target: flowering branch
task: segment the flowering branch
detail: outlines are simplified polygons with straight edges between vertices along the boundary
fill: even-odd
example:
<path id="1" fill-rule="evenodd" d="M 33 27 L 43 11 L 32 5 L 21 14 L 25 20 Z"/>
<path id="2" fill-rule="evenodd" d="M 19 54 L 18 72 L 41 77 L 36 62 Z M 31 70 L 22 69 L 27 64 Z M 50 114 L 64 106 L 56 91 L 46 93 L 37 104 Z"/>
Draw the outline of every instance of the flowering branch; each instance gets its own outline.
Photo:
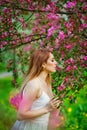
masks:
<path id="1" fill-rule="evenodd" d="M 4 49 L 0 51 L 0 53 L 1 53 L 8 50 L 18 48 L 19 47 L 30 43 L 41 39 L 46 38 L 45 34 L 44 36 L 37 38 L 27 42 L 25 42 L 21 44 L 15 45 L 17 46 L 14 45 L 10 47 Z"/>

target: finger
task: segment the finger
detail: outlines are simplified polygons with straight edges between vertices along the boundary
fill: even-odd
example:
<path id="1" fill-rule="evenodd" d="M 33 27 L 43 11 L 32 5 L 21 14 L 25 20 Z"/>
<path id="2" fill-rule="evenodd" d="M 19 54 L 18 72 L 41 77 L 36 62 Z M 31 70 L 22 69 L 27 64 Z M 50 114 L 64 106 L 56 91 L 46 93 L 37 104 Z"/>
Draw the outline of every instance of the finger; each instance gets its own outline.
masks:
<path id="1" fill-rule="evenodd" d="M 60 103 L 55 103 L 57 104 L 52 104 L 57 107 L 58 105 L 59 107 Z"/>
<path id="2" fill-rule="evenodd" d="M 50 101 L 54 101 L 59 100 L 59 97 L 55 97 L 57 98 L 54 98 Z"/>
<path id="3" fill-rule="evenodd" d="M 56 97 L 55 96 L 50 99 L 52 100 L 56 98 Z"/>
<path id="4" fill-rule="evenodd" d="M 50 102 L 53 104 L 61 103 L 60 102 L 60 100 L 55 100 Z"/>
<path id="5" fill-rule="evenodd" d="M 50 102 L 50 106 L 53 110 L 54 106 L 52 103 L 51 104 Z"/>
<path id="6" fill-rule="evenodd" d="M 52 105 L 57 108 L 58 107 L 60 106 L 60 103 L 57 103 Z"/>
<path id="7" fill-rule="evenodd" d="M 57 109 L 60 105 L 60 103 L 53 104 L 56 106 Z"/>
<path id="8" fill-rule="evenodd" d="M 59 106 L 58 104 L 57 109 L 59 109 L 60 105 Z"/>

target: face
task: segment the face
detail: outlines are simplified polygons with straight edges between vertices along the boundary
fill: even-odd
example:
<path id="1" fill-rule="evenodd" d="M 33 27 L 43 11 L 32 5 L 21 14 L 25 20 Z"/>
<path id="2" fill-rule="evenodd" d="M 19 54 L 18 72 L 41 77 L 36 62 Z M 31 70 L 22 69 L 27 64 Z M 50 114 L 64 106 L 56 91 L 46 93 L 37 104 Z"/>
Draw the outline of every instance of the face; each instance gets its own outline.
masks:
<path id="1" fill-rule="evenodd" d="M 53 54 L 51 53 L 49 53 L 49 57 L 47 61 L 48 62 L 44 64 L 44 67 L 46 71 L 51 72 L 55 72 L 56 70 L 57 63 L 55 59 L 54 58 Z"/>

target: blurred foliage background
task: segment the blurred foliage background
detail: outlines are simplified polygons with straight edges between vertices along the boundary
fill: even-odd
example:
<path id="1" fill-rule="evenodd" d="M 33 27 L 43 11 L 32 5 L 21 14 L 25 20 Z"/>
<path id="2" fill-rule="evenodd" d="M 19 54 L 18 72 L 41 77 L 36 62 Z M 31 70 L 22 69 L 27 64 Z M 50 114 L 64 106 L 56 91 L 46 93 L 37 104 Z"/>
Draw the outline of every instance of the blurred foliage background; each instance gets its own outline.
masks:
<path id="1" fill-rule="evenodd" d="M 52 74 L 53 79 L 52 80 L 52 89 L 54 94 L 58 96 L 63 103 L 60 107 L 61 111 L 65 117 L 65 121 L 63 126 L 60 130 L 87 130 L 87 4 L 86 0 L 81 0 L 77 1 L 73 0 L 72 1 L 64 0 L 59 1 L 57 0 L 53 1 L 53 0 L 38 1 L 40 0 L 12 0 L 14 1 L 6 0 L 1 0 L 0 3 L 0 121 L 0 130 L 10 130 L 16 119 L 16 111 L 13 106 L 9 103 L 10 97 L 15 91 L 19 89 L 28 69 L 29 65 L 30 56 L 35 48 L 42 47 L 48 47 L 53 50 L 53 53 L 58 64 L 56 73 Z"/>

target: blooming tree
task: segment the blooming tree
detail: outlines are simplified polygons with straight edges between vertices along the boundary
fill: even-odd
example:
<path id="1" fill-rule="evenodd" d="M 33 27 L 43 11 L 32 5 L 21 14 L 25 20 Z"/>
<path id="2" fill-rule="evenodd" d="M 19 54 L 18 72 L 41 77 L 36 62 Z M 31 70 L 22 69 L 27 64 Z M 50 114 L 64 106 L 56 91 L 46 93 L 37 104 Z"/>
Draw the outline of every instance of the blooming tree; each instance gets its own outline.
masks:
<path id="1" fill-rule="evenodd" d="M 14 1 L 6 0 L 0 0 L 0 50 L 1 54 L 3 51 L 15 49 L 16 54 L 18 58 L 17 63 L 21 63 L 21 65 L 26 66 L 30 63 L 26 62 L 29 58 L 30 51 L 35 47 L 48 47 L 54 51 L 54 54 L 57 61 L 58 61 L 57 72 L 54 76 L 54 79 L 58 82 L 53 86 L 58 88 L 59 91 L 66 89 L 66 86 L 70 86 L 72 88 L 77 87 L 78 91 L 84 84 L 84 79 L 86 82 L 87 70 L 87 18 L 87 4 L 86 0 L 77 0 L 79 1 L 74 0 L 70 1 L 66 0 L 43 0 L 12 0 Z M 8 63 L 8 67 L 12 66 L 11 61 L 11 59 Z M 22 68 L 21 67 L 22 71 L 24 74 L 23 66 Z M 17 70 L 13 72 L 17 72 Z"/>

